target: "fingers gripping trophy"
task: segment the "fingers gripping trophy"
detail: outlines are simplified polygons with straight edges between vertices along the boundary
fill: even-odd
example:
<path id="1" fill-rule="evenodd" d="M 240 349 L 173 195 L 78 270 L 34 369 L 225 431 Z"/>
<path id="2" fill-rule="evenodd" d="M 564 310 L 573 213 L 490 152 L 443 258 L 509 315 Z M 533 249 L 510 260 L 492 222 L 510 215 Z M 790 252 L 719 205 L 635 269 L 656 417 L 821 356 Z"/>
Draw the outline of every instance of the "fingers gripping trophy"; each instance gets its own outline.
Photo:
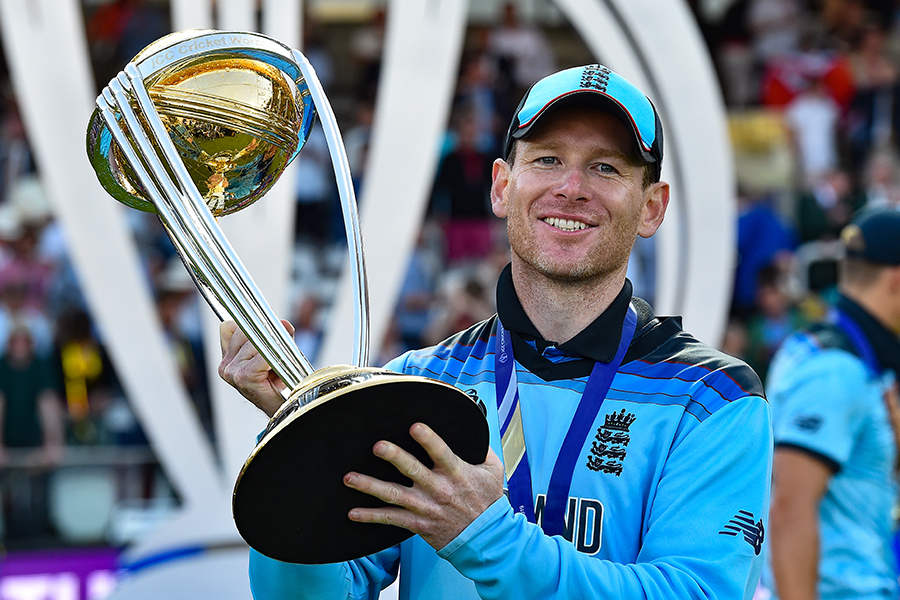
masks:
<path id="1" fill-rule="evenodd" d="M 156 213 L 201 293 L 221 320 L 232 318 L 286 385 L 285 401 L 271 419 L 238 476 L 233 493 L 233 515 L 238 530 L 249 545 L 265 555 L 286 562 L 317 564 L 349 560 L 387 548 L 413 535 L 395 526 L 351 522 L 346 515 L 354 507 L 381 507 L 384 502 L 342 485 L 343 474 L 354 471 L 410 486 L 411 481 L 372 454 L 373 444 L 383 439 L 397 443 L 428 466 L 433 463 L 408 432 L 414 422 L 426 422 L 464 461 L 482 463 L 488 447 L 488 426 L 479 408 L 464 392 L 436 380 L 368 367 L 368 306 L 364 257 L 356 204 L 346 155 L 334 114 L 311 65 L 303 54 L 259 33 L 194 30 L 167 35 L 141 51 L 100 93 L 87 132 L 87 152 L 101 184 L 115 199 L 136 209 Z M 335 170 L 347 234 L 356 299 L 354 352 L 355 366 L 341 365 L 314 370 L 266 302 L 217 224 L 217 218 L 243 209 L 262 197 L 303 147 L 318 113 Z"/>

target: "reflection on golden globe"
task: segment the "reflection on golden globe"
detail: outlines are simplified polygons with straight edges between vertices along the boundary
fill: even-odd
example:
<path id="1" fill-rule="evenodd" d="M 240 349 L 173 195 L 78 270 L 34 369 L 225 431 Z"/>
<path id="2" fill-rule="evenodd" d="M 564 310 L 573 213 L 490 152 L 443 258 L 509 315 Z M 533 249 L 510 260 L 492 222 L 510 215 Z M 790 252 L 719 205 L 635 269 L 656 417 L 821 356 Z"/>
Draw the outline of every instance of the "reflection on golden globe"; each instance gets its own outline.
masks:
<path id="1" fill-rule="evenodd" d="M 254 202 L 267 192 L 299 150 L 304 106 L 302 95 L 309 94 L 308 88 L 298 85 L 279 69 L 266 62 L 222 50 L 176 62 L 146 77 L 144 81 L 152 102 L 202 198 L 216 217 L 232 213 Z M 114 143 L 106 155 L 108 180 L 100 182 L 118 200 L 141 210 L 154 211 L 153 203 L 118 146 Z M 95 113 L 91 128 L 103 126 L 102 119 Z M 145 58 L 153 45 L 136 56 L 135 63 Z"/>

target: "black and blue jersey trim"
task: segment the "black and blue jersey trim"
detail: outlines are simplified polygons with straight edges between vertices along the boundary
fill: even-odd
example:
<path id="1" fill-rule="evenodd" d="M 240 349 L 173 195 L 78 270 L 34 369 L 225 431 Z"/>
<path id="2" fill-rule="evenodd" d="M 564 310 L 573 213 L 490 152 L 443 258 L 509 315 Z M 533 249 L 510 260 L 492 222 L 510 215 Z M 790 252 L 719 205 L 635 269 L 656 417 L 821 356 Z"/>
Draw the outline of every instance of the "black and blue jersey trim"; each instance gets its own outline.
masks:
<path id="1" fill-rule="evenodd" d="M 680 320 L 673 318 L 655 318 L 645 302 L 639 311 L 638 335 L 617 374 L 635 378 L 626 389 L 618 388 L 614 383 L 607 396 L 611 399 L 664 406 L 681 406 L 683 410 L 701 422 L 729 403 L 748 396 L 765 397 L 763 387 L 758 377 L 745 363 L 701 343 L 681 329 Z M 462 386 L 493 380 L 493 352 L 497 315 L 455 335 L 434 347 L 414 353 L 407 358 L 406 366 L 420 371 L 423 375 L 456 380 Z M 594 362 L 588 359 L 553 364 L 553 377 L 548 377 L 547 362 L 534 347 L 525 343 L 516 344 L 513 333 L 516 360 L 527 369 L 547 382 L 586 378 Z M 478 371 L 466 372 L 465 367 L 476 367 Z"/>
<path id="2" fill-rule="evenodd" d="M 788 442 L 775 442 L 775 448 L 780 449 L 788 449 L 793 450 L 810 457 L 822 463 L 825 467 L 829 469 L 832 475 L 837 474 L 841 469 L 841 464 L 831 457 L 827 455 L 802 445 Z"/>
<path id="3" fill-rule="evenodd" d="M 488 352 L 495 325 L 496 316 L 476 324 L 432 347 L 410 353 L 406 359 L 406 369 L 416 369 L 421 375 L 436 378 L 447 377 L 464 384 L 464 379 L 468 377 L 483 381 L 488 380 L 493 381 L 493 360 L 485 361 L 486 357 L 493 356 L 493 352 Z M 479 372 L 463 373 L 463 368 L 468 362 L 484 366 Z M 440 369 L 435 368 L 435 358 L 439 361 Z"/>

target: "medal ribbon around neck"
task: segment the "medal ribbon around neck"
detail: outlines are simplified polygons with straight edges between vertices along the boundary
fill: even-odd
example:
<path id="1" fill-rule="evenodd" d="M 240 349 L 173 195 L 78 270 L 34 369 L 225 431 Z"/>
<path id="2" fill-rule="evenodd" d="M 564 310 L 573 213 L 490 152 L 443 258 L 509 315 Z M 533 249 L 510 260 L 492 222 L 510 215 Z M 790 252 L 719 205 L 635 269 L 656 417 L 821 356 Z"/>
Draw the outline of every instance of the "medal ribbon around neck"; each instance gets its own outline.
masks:
<path id="1" fill-rule="evenodd" d="M 582 448 L 631 342 L 636 328 L 637 316 L 635 309 L 629 304 L 623 325 L 621 338 L 614 358 L 608 363 L 596 361 L 559 453 L 551 475 L 542 521 L 542 528 L 547 535 L 561 535 L 564 531 L 565 512 L 572 478 Z M 498 347 L 495 351 L 496 394 L 502 447 L 510 503 L 516 513 L 523 513 L 529 522 L 536 523 L 531 476 L 525 440 L 515 365 L 510 334 L 498 319 Z"/>

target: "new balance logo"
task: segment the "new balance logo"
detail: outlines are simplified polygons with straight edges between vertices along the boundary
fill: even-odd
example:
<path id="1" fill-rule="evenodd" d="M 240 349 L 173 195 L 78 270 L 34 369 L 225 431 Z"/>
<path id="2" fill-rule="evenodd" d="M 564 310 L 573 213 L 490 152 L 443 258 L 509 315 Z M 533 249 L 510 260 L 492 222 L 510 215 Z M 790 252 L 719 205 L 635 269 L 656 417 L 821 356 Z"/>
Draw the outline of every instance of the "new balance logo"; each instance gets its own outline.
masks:
<path id="1" fill-rule="evenodd" d="M 472 389 L 465 390 L 465 392 L 476 404 L 484 416 L 487 416 L 487 409 L 485 404 L 479 397 L 476 390 L 474 388 Z"/>
<path id="2" fill-rule="evenodd" d="M 818 415 L 799 415 L 794 420 L 794 424 L 798 429 L 812 433 L 820 429 L 823 423 L 823 418 Z"/>
<path id="3" fill-rule="evenodd" d="M 748 511 L 741 510 L 727 523 L 719 533 L 723 535 L 736 536 L 741 533 L 745 541 L 752 546 L 756 555 L 760 554 L 764 538 L 764 526 L 761 519 L 754 523 L 754 515 Z"/>

